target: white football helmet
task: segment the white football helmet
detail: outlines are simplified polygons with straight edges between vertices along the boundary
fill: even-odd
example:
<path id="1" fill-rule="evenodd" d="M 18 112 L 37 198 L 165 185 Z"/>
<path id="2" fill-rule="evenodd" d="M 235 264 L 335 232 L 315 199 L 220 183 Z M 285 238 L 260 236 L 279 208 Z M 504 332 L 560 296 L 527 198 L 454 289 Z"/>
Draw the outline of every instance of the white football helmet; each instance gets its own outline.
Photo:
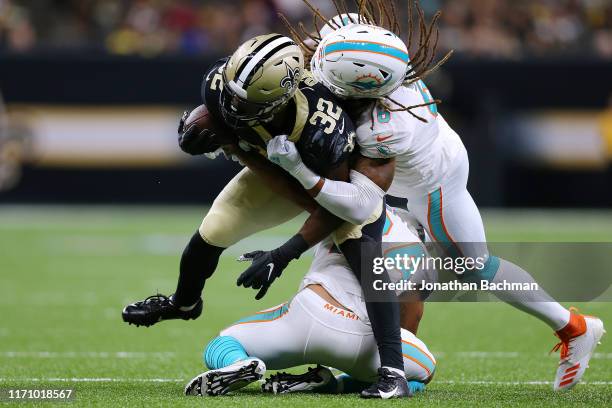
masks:
<path id="1" fill-rule="evenodd" d="M 320 82 L 338 96 L 344 98 L 379 98 L 389 95 L 403 83 L 409 66 L 409 56 L 406 45 L 398 36 L 386 29 L 372 25 L 364 24 L 349 24 L 326 35 L 321 41 L 311 61 L 311 71 L 316 80 Z"/>

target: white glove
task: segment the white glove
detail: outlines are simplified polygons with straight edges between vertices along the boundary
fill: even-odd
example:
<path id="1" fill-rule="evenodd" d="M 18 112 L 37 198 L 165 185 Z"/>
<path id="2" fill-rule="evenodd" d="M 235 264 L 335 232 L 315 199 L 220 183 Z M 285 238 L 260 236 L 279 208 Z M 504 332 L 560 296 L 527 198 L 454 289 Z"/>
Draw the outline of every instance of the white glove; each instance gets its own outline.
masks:
<path id="1" fill-rule="evenodd" d="M 280 135 L 269 141 L 267 145 L 267 151 L 268 159 L 281 167 L 293 176 L 308 190 L 314 187 L 321 178 L 314 173 L 303 163 L 300 155 L 294 143 L 288 140 L 287 135 Z"/>
<path id="2" fill-rule="evenodd" d="M 285 170 L 290 173 L 303 162 L 294 143 L 288 140 L 286 135 L 280 135 L 269 141 L 267 145 L 267 151 L 268 159 L 281 167 Z"/>

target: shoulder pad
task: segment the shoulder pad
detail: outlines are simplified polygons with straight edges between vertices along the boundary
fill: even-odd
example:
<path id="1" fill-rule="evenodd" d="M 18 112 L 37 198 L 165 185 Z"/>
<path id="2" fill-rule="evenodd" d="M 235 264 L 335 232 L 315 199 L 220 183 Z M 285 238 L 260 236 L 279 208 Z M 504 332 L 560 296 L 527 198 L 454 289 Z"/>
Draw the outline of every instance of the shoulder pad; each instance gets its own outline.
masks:
<path id="1" fill-rule="evenodd" d="M 350 153 L 346 136 L 337 133 L 333 135 L 324 134 L 324 128 L 311 128 L 308 135 L 303 135 L 297 143 L 297 147 L 300 154 L 305 165 L 317 174 L 324 176 L 332 169 L 335 168 L 349 158 Z"/>
<path id="2" fill-rule="evenodd" d="M 228 58 L 226 58 L 219 60 L 205 73 L 201 86 L 201 96 L 203 101 L 215 119 L 222 121 L 222 118 L 219 106 L 219 100 L 221 91 L 223 87 L 222 76 L 222 70 Z"/>
<path id="3" fill-rule="evenodd" d="M 315 84 L 306 91 L 302 91 L 308 100 L 309 114 L 301 136 L 297 143 L 297 147 L 305 164 L 312 170 L 323 176 L 329 171 L 348 159 L 354 148 L 355 138 L 355 131 L 353 123 L 345 111 L 341 108 L 333 94 L 320 84 Z"/>

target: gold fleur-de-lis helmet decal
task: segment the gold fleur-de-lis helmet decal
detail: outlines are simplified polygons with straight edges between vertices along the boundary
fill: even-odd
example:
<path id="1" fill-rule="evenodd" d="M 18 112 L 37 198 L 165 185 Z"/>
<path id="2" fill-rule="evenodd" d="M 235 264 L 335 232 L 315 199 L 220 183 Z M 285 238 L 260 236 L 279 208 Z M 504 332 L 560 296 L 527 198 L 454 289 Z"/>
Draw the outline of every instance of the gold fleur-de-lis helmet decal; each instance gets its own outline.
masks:
<path id="1" fill-rule="evenodd" d="M 301 71 L 299 67 L 292 68 L 286 61 L 285 63 L 285 67 L 287 71 L 287 75 L 281 79 L 280 86 L 284 88 L 288 91 L 292 91 L 299 81 L 301 73 Z"/>

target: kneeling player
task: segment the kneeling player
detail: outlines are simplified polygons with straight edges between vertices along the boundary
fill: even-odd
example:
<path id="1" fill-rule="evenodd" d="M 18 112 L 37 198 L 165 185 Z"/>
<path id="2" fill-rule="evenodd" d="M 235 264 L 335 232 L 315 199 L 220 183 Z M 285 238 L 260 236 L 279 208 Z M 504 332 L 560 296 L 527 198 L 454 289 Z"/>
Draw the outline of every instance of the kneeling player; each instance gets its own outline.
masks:
<path id="1" fill-rule="evenodd" d="M 328 368 L 320 366 L 301 375 L 281 373 L 270 376 L 263 387 L 264 391 L 277 393 L 311 390 L 330 393 L 359 392 L 376 379 L 380 361 L 376 343 L 368 317 L 361 288 L 345 259 L 336 248 L 330 238 L 317 246 L 311 268 L 302 281 L 299 292 L 288 302 L 244 318 L 225 329 L 206 346 L 203 359 L 210 370 L 194 378 L 185 388 L 186 395 L 220 395 L 243 387 L 263 377 L 266 369 L 281 369 L 307 364 L 318 364 L 333 367 L 346 373 L 337 377 L 333 376 Z M 402 350 L 405 374 L 412 392 L 421 389 L 433 376 L 436 366 L 436 361 L 423 342 L 408 330 L 402 329 Z M 388 209 L 383 242 L 394 243 L 384 255 L 391 256 L 400 252 L 409 256 L 420 256 L 425 252 L 417 236 L 399 215 L 400 210 Z"/>

